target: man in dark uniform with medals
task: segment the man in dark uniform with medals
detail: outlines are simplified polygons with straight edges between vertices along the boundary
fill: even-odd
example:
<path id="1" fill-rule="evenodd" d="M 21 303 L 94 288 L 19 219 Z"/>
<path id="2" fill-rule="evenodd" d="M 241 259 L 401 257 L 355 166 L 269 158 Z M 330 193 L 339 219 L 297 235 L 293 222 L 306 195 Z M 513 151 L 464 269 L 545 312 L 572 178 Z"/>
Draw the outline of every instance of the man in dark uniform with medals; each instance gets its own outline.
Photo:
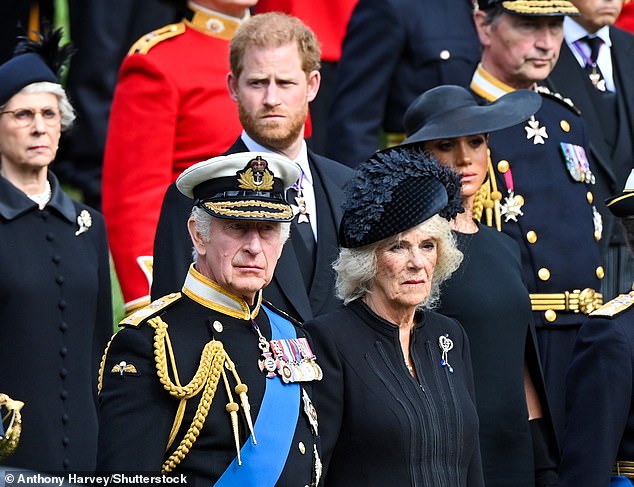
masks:
<path id="1" fill-rule="evenodd" d="M 567 1 L 542 0 L 524 1 L 479 0 L 479 9 L 475 12 L 474 19 L 483 50 L 481 61 L 472 79 L 471 89 L 482 98 L 490 102 L 515 89 L 535 89 L 542 97 L 542 107 L 526 122 L 491 134 L 489 140 L 491 162 L 488 199 L 484 202 L 487 223 L 510 235 L 520 244 L 524 279 L 529 290 L 544 371 L 545 383 L 556 433 L 560 435 L 563 429 L 565 375 L 577 330 L 587 315 L 603 303 L 599 284 L 604 275 L 598 244 L 602 232 L 601 218 L 594 204 L 593 186 L 595 179 L 589 157 L 588 142 L 584 122 L 570 101 L 536 85 L 548 76 L 556 63 L 563 38 L 563 17 L 578 13 L 573 4 Z"/>
<path id="2" fill-rule="evenodd" d="M 560 486 L 565 487 L 594 487 L 598 486 L 629 487 L 634 483 L 634 306 L 634 292 L 620 295 L 592 313 L 579 330 L 567 376 L 566 409 L 566 427 L 562 442 L 562 461 L 560 471 Z M 634 252 L 634 171 L 632 171 L 622 192 L 606 200 L 606 206 L 621 223 L 630 252 Z"/>
<path id="3" fill-rule="evenodd" d="M 301 327 L 262 299 L 262 289 L 269 283 L 288 234 L 293 211 L 284 194 L 297 179 L 301 169 L 283 156 L 258 152 L 244 152 L 210 159 L 190 167 L 177 179 L 177 189 L 195 202 L 187 225 L 197 254 L 180 293 L 169 294 L 126 318 L 106 350 L 100 372 L 100 431 L 97 469 L 105 472 L 136 471 L 186 475 L 189 483 L 222 486 L 275 486 L 318 485 L 321 474 L 317 414 L 311 401 L 312 383 L 323 376 Z"/>

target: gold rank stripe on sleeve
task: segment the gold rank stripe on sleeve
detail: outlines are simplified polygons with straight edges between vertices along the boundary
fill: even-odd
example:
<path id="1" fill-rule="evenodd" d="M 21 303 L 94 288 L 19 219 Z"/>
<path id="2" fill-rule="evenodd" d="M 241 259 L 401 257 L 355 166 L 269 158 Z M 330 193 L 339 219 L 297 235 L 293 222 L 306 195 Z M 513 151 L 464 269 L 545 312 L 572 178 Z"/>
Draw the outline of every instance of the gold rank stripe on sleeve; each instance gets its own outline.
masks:
<path id="1" fill-rule="evenodd" d="M 167 295 L 154 301 L 147 306 L 135 312 L 124 319 L 119 324 L 120 327 L 137 327 L 146 320 L 181 299 L 182 294 L 180 292 Z"/>
<path id="2" fill-rule="evenodd" d="M 180 35 L 185 32 L 185 25 L 182 21 L 174 24 L 170 24 L 146 34 L 134 43 L 128 52 L 128 55 L 137 54 L 147 54 L 154 46 L 163 41 Z"/>
<path id="3" fill-rule="evenodd" d="M 634 304 L 634 292 L 627 294 L 622 294 L 602 306 L 590 314 L 590 316 L 605 317 L 611 318 L 616 316 L 628 309 Z"/>

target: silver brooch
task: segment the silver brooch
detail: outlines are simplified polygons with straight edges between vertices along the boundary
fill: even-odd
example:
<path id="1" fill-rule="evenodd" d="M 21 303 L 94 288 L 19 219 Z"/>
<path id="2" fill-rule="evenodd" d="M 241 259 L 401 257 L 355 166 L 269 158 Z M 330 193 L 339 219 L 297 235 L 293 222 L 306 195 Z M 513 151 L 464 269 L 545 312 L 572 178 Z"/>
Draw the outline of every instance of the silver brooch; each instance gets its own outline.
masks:
<path id="1" fill-rule="evenodd" d="M 446 367 L 450 373 L 453 373 L 453 367 L 449 364 L 448 359 L 448 352 L 453 349 L 453 342 L 448 336 L 448 334 L 439 336 L 439 346 L 442 352 L 441 359 L 440 363 L 442 367 Z"/>
<path id="2" fill-rule="evenodd" d="M 88 231 L 92 224 L 92 218 L 90 214 L 87 210 L 82 210 L 77 218 L 78 229 L 75 233 L 76 236 Z"/>

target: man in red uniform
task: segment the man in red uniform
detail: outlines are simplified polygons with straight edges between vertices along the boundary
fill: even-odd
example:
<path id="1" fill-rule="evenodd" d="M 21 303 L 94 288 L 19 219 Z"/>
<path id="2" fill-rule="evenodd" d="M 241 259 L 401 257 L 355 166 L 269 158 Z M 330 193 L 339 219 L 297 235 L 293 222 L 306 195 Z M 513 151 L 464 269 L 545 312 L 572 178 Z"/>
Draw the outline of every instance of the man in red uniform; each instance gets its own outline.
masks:
<path id="1" fill-rule="evenodd" d="M 112 107 L 104 159 L 103 178 L 103 207 L 111 249 L 126 306 L 126 314 L 148 303 L 152 271 L 152 251 L 155 231 L 165 190 L 183 170 L 197 162 L 222 153 L 229 147 L 242 130 L 235 106 L 226 89 L 226 76 L 229 69 L 229 41 L 240 23 L 257 0 L 197 0 L 188 2 L 189 10 L 182 22 L 165 26 L 143 37 L 133 46 L 122 65 Z"/>

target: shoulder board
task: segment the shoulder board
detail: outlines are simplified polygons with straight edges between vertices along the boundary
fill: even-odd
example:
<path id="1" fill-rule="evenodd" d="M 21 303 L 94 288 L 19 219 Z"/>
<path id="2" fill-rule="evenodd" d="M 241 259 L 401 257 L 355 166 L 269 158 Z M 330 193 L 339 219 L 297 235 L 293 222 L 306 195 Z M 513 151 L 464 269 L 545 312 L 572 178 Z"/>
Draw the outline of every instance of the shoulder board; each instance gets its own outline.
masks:
<path id="1" fill-rule="evenodd" d="M 270 309 L 283 317 L 288 320 L 294 325 L 299 327 L 303 327 L 302 322 L 291 316 L 286 312 L 277 307 L 268 301 L 263 299 L 262 302 L 264 304 Z"/>
<path id="2" fill-rule="evenodd" d="M 576 107 L 570 98 L 565 97 L 559 93 L 551 91 L 548 87 L 538 85 L 536 89 L 537 93 L 543 96 L 551 99 L 556 101 L 564 106 L 578 115 L 581 115 L 581 111 Z"/>
<path id="3" fill-rule="evenodd" d="M 611 318 L 616 316 L 628 309 L 634 304 L 634 292 L 627 294 L 622 294 L 610 301 L 591 313 L 590 316 L 597 317 L 607 317 Z"/>
<path id="4" fill-rule="evenodd" d="M 139 53 L 140 54 L 146 54 L 152 48 L 159 43 L 167 39 L 178 36 L 185 32 L 185 25 L 182 21 L 178 23 L 170 24 L 146 34 L 134 43 L 128 52 L 128 55 Z"/>
<path id="5" fill-rule="evenodd" d="M 154 301 L 146 307 L 140 309 L 124 319 L 119 324 L 120 327 L 132 327 L 137 328 L 148 319 L 167 309 L 182 298 L 182 293 L 178 292 L 167 295 Z"/>

